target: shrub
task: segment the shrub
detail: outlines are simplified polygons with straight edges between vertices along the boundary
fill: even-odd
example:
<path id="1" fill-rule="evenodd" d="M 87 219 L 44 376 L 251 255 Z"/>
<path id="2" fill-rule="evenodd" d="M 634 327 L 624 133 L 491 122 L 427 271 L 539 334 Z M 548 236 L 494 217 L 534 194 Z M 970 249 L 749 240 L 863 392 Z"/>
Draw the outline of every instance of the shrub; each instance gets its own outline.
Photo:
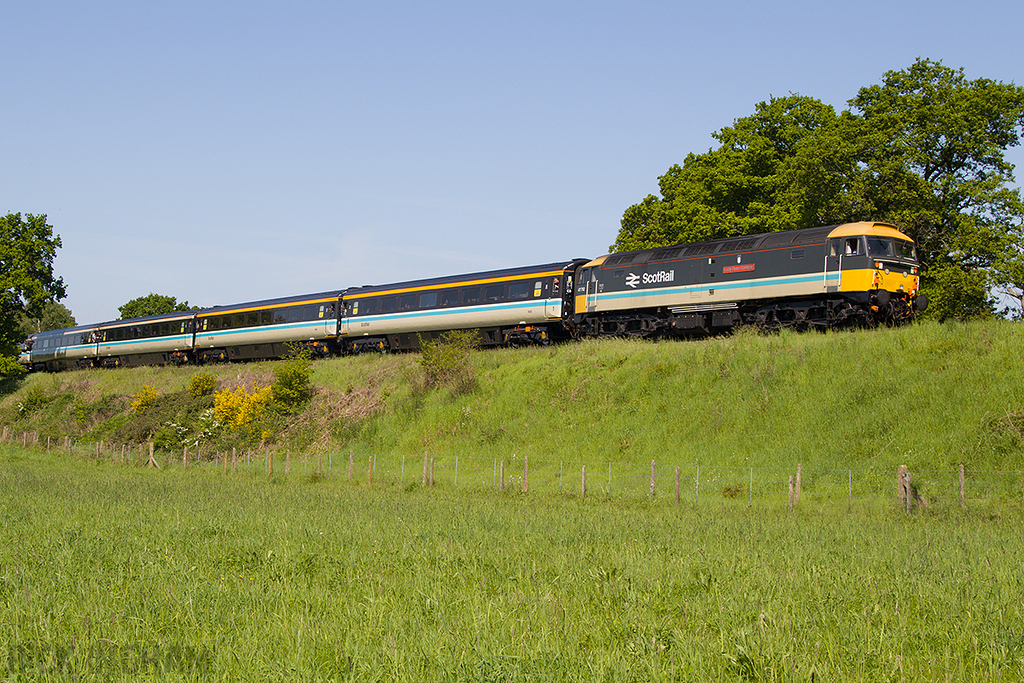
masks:
<path id="1" fill-rule="evenodd" d="M 216 378 L 210 373 L 201 372 L 193 375 L 190 380 L 187 389 L 189 396 L 196 398 L 209 395 L 214 391 L 216 384 Z"/>
<path id="2" fill-rule="evenodd" d="M 427 341 L 420 338 L 421 352 L 420 364 L 425 373 L 427 385 L 433 387 L 447 386 L 456 394 L 470 393 L 475 386 L 475 377 L 471 363 L 471 353 L 478 345 L 478 338 L 474 330 L 454 330 L 443 333 L 438 339 Z"/>
<path id="3" fill-rule="evenodd" d="M 242 429 L 253 425 L 265 416 L 266 409 L 271 397 L 271 387 L 265 387 L 261 389 L 254 388 L 252 395 L 242 385 L 234 390 L 228 389 L 216 392 L 213 416 L 218 422 L 236 430 Z"/>
<path id="4" fill-rule="evenodd" d="M 143 414 L 156 400 L 158 396 L 157 390 L 152 385 L 144 385 L 140 390 L 135 393 L 130 401 L 130 406 L 133 412 L 139 414 Z"/>
<path id="5" fill-rule="evenodd" d="M 275 379 L 271 386 L 272 395 L 275 403 L 287 410 L 293 409 L 300 405 L 310 398 L 313 392 L 310 378 L 312 370 L 312 363 L 309 352 L 305 350 L 294 352 L 291 357 L 278 363 L 274 369 Z"/>

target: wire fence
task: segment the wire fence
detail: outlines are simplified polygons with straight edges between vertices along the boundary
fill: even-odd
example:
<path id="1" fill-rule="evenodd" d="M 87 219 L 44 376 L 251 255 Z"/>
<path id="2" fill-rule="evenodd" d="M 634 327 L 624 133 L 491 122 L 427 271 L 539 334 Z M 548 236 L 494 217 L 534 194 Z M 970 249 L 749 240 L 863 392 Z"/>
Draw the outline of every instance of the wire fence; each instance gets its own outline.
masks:
<path id="1" fill-rule="evenodd" d="M 166 470 L 200 470 L 255 476 L 299 476 L 340 479 L 371 486 L 552 494 L 585 498 L 618 498 L 706 506 L 770 505 L 783 507 L 837 505 L 897 505 L 913 508 L 977 507 L 1024 503 L 1024 471 L 977 471 L 961 467 L 956 471 L 887 471 L 855 469 L 808 470 L 797 464 L 790 471 L 776 468 L 710 466 L 656 459 L 645 463 L 630 463 L 546 459 L 512 454 L 486 458 L 453 455 L 356 453 L 331 451 L 311 453 L 264 449 L 259 451 L 214 451 L 208 448 L 156 451 L 151 444 L 116 444 L 40 437 L 34 433 L 12 434 L 4 427 L 0 440 L 27 448 L 55 451 L 127 466 L 148 466 Z"/>

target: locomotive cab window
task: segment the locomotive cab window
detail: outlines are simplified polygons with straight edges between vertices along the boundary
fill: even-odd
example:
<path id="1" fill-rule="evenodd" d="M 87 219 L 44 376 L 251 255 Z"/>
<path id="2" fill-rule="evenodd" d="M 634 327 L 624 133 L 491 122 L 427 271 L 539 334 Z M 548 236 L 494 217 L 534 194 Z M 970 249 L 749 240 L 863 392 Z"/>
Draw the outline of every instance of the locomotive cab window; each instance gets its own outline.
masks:
<path id="1" fill-rule="evenodd" d="M 916 261 L 916 253 L 914 245 L 912 242 L 904 240 L 896 240 L 897 244 L 897 248 L 900 254 L 903 259 Z"/>
<path id="2" fill-rule="evenodd" d="M 891 258 L 894 256 L 894 252 L 892 240 L 888 238 L 870 237 L 867 240 L 867 247 L 868 255 L 872 257 L 884 257 Z"/>
<path id="3" fill-rule="evenodd" d="M 848 238 L 845 240 L 844 253 L 847 256 L 853 256 L 861 254 L 860 245 L 860 238 Z"/>

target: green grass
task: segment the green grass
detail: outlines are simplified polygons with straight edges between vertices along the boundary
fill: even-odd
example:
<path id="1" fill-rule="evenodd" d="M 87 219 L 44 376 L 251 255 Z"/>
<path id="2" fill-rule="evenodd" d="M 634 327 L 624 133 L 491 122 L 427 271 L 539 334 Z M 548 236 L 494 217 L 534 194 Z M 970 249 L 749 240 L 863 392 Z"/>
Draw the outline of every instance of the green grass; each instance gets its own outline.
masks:
<path id="1" fill-rule="evenodd" d="M 285 476 L 223 475 L 214 466 L 157 471 L 0 445 L 0 670 L 5 680 L 197 680 L 270 681 L 360 680 L 419 681 L 766 680 L 1015 680 L 1024 675 L 1024 550 L 1020 506 L 918 511 L 910 516 L 877 507 L 786 512 L 779 504 L 674 506 L 670 502 L 532 493 L 351 483 L 344 477 Z"/>

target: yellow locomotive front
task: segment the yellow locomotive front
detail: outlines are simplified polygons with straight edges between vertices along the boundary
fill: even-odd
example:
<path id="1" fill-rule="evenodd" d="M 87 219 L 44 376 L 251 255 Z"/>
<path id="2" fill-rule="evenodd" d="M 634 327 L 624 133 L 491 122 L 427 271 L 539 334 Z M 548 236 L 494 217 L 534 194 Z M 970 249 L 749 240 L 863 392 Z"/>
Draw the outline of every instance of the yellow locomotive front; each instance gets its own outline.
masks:
<path id="1" fill-rule="evenodd" d="M 917 312 L 925 310 L 928 304 L 927 297 L 920 293 L 920 267 L 914 242 L 894 226 L 882 223 L 858 222 L 839 226 L 829 234 L 826 260 L 825 277 L 827 291 L 839 293 L 858 299 L 879 319 L 897 322 L 911 318 Z"/>

